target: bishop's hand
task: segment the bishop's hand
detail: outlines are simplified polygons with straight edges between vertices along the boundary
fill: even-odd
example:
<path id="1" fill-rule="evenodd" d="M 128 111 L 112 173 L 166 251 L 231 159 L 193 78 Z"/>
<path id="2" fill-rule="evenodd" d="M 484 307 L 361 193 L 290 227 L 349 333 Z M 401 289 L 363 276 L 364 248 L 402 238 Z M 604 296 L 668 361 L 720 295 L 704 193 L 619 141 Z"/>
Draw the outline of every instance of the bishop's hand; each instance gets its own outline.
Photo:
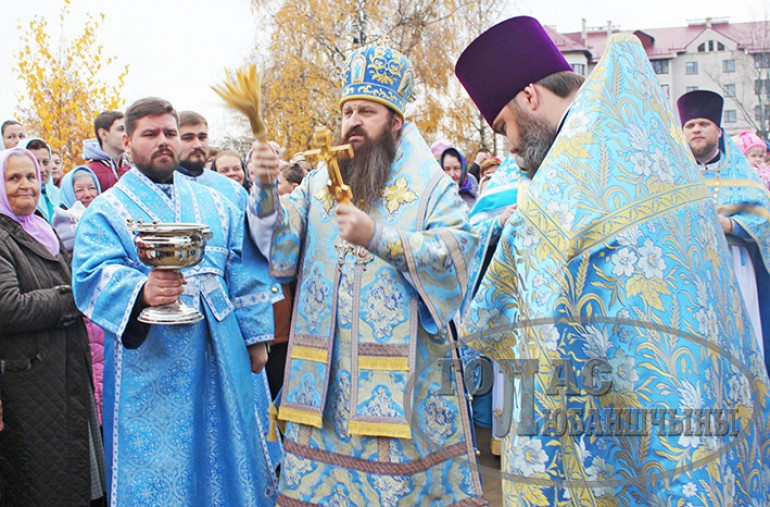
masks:
<path id="1" fill-rule="evenodd" d="M 248 168 L 262 184 L 269 185 L 274 184 L 278 176 L 280 163 L 279 157 L 270 145 L 266 142 L 255 141 L 252 147 L 252 154 L 250 159 Z"/>
<path id="2" fill-rule="evenodd" d="M 366 213 L 352 204 L 338 204 L 336 214 L 338 228 L 342 239 L 354 245 L 366 247 L 371 240 L 375 229 L 375 223 Z"/>

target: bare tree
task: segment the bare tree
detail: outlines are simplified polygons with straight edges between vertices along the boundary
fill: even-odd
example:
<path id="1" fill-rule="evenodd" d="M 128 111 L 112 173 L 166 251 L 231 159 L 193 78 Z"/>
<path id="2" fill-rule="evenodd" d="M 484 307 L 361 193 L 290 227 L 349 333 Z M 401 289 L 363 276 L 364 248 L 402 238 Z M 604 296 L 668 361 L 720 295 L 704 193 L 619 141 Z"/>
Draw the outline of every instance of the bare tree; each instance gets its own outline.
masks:
<path id="1" fill-rule="evenodd" d="M 760 137 L 767 139 L 770 128 L 770 21 L 759 21 L 740 25 L 743 30 L 737 50 L 732 53 L 733 58 L 719 60 L 703 68 L 704 74 L 712 81 L 713 85 L 725 97 L 727 104 L 732 104 L 739 111 L 745 126 L 756 131 Z"/>

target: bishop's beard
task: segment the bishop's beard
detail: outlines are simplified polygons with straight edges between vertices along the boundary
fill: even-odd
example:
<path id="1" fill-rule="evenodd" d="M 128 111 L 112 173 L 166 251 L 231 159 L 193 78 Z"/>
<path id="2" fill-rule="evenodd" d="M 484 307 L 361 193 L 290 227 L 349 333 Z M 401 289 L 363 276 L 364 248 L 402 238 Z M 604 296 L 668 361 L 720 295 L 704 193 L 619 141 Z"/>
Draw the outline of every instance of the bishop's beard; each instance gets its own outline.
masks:
<path id="1" fill-rule="evenodd" d="M 366 137 L 366 141 L 355 149 L 353 158 L 343 159 L 339 161 L 341 175 L 345 183 L 350 186 L 353 198 L 352 202 L 361 209 L 368 210 L 380 196 L 391 174 L 391 167 L 396 155 L 396 134 L 395 136 L 387 125 L 375 138 Z M 365 135 L 362 129 L 354 127 L 341 142 L 346 142 L 350 135 Z"/>

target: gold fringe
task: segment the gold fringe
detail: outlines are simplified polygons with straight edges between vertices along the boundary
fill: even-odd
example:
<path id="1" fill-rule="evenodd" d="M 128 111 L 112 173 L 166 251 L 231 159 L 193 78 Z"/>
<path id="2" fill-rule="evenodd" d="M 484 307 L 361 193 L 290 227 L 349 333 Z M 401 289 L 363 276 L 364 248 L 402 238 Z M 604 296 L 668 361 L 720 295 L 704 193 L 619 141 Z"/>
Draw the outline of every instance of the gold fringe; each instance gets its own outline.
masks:
<path id="1" fill-rule="evenodd" d="M 290 357 L 293 359 L 300 359 L 314 362 L 327 363 L 327 350 L 304 346 L 295 345 L 291 351 Z"/>
<path id="2" fill-rule="evenodd" d="M 409 371 L 409 360 L 405 357 L 393 357 L 371 356 L 358 356 L 359 368 L 363 370 L 399 371 Z"/>
<path id="3" fill-rule="evenodd" d="M 278 414 L 278 419 L 281 421 L 287 421 L 312 426 L 318 428 L 322 428 L 322 414 L 294 408 L 290 407 L 280 406 Z"/>
<path id="4" fill-rule="evenodd" d="M 412 432 L 409 424 L 376 422 L 367 422 L 351 420 L 348 425 L 348 433 L 365 436 L 376 436 L 412 440 Z"/>

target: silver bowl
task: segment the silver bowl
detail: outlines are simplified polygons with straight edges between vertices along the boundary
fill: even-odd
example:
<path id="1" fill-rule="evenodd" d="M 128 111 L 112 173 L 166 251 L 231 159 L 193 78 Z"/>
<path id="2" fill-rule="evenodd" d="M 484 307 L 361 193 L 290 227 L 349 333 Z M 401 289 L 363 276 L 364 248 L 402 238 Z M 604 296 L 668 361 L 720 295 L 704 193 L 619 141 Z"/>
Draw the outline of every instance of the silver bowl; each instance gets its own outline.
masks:
<path id="1" fill-rule="evenodd" d="M 136 234 L 135 243 L 139 258 L 143 263 L 156 269 L 177 270 L 197 265 L 204 257 L 206 241 L 212 237 L 212 232 L 205 224 L 144 222 L 128 220 L 128 229 Z M 142 311 L 139 317 L 139 321 L 151 324 L 186 324 L 198 322 L 203 319 L 203 315 L 196 309 L 188 307 L 177 300 L 175 303 L 147 308 Z"/>
<path id="2" fill-rule="evenodd" d="M 139 233 L 135 240 L 140 260 L 144 263 L 158 269 L 179 269 L 194 266 L 201 261 L 205 252 L 206 238 L 197 232 L 187 236 L 162 235 L 155 233 Z"/>

